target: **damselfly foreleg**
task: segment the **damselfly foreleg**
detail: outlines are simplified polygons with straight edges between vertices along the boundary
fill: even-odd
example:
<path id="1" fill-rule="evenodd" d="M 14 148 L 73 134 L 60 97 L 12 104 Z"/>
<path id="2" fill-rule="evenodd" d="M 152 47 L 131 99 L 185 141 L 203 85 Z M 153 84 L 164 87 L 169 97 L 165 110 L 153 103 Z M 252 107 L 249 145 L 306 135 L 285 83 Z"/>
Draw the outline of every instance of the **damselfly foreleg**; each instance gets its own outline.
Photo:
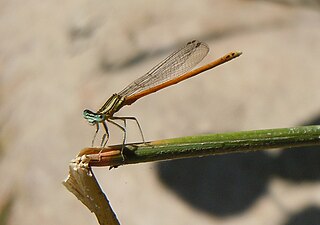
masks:
<path id="1" fill-rule="evenodd" d="M 109 133 L 108 127 L 107 126 L 106 121 L 103 121 L 103 125 L 105 130 L 105 132 L 102 137 L 100 146 L 104 148 L 108 141 L 110 136 Z"/>
<path id="2" fill-rule="evenodd" d="M 100 128 L 98 123 L 96 123 L 96 130 L 92 140 L 92 146 L 91 144 L 92 148 L 94 146 L 94 142 L 98 133 L 98 132 Z"/>

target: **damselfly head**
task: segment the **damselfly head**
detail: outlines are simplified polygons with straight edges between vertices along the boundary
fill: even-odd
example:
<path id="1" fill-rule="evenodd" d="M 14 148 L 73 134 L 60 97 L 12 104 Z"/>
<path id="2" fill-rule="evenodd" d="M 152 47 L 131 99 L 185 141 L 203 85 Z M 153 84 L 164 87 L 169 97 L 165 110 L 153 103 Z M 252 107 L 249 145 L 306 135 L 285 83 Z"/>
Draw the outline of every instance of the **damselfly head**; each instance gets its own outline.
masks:
<path id="1" fill-rule="evenodd" d="M 102 122 L 106 119 L 104 114 L 101 114 L 93 112 L 87 109 L 83 111 L 83 117 L 87 120 L 90 125 L 94 125 L 100 122 Z"/>

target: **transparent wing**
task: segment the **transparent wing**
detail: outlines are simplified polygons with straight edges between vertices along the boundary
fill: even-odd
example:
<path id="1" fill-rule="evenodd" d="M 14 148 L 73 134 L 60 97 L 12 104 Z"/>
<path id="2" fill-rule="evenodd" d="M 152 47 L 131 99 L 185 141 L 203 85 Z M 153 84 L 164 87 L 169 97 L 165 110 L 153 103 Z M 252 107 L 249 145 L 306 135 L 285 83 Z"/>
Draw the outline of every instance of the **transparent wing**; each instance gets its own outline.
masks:
<path id="1" fill-rule="evenodd" d="M 133 82 L 120 92 L 118 94 L 121 96 L 130 96 L 148 89 L 161 84 L 176 77 L 180 76 L 189 71 L 199 63 L 206 56 L 209 51 L 208 47 L 205 43 L 198 41 L 194 40 L 194 41 L 189 42 L 182 48 L 174 52 L 144 75 Z"/>

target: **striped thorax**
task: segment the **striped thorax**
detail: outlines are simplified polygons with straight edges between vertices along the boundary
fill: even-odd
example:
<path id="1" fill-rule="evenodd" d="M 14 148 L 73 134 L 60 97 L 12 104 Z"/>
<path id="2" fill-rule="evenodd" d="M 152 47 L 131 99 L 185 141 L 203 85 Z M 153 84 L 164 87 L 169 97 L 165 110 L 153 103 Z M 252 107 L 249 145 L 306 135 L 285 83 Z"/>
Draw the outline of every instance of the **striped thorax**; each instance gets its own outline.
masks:
<path id="1" fill-rule="evenodd" d="M 87 109 L 83 111 L 83 115 L 86 120 L 92 125 L 99 123 L 100 123 L 113 116 L 113 114 L 120 110 L 122 107 L 125 99 L 126 98 L 117 94 L 113 94 L 105 103 L 96 113 L 91 111 Z"/>

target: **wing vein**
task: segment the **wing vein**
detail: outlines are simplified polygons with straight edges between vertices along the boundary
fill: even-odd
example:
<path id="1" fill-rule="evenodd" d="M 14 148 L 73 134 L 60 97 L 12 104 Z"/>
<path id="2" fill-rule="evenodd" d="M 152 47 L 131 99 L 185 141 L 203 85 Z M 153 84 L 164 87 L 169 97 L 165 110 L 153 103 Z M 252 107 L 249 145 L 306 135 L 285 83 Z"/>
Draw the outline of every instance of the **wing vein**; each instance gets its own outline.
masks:
<path id="1" fill-rule="evenodd" d="M 182 48 L 174 52 L 154 67 L 148 72 L 144 75 L 137 79 L 131 83 L 118 94 L 125 97 L 133 95 L 168 81 L 180 76 L 189 71 L 199 63 L 207 54 L 209 50 L 208 46 L 204 43 L 199 41 L 194 40 L 194 41 L 189 42 Z"/>

